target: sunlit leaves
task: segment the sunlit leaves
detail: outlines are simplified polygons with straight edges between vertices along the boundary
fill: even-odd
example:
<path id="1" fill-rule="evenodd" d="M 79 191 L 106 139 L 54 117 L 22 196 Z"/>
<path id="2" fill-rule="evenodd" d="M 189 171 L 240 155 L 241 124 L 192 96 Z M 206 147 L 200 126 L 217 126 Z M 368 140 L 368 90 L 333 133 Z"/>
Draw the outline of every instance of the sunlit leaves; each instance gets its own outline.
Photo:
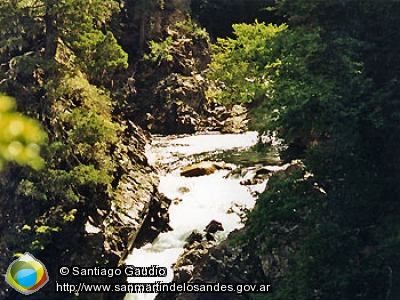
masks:
<path id="1" fill-rule="evenodd" d="M 173 40 L 171 36 L 168 36 L 164 41 L 157 43 L 159 42 L 151 41 L 149 42 L 149 46 L 151 51 L 149 54 L 145 54 L 144 58 L 151 61 L 156 62 L 160 64 L 165 61 L 169 62 L 173 60 L 172 51 L 173 47 L 172 42 L 173 44 Z"/>
<path id="2" fill-rule="evenodd" d="M 45 136 L 37 122 L 22 115 L 14 111 L 15 102 L 12 98 L 0 95 L 0 169 L 5 161 L 15 161 L 20 164 L 27 164 L 35 168 L 40 168 L 43 164 L 43 162 L 39 155 L 40 149 L 40 144 L 44 142 Z"/>
<path id="3" fill-rule="evenodd" d="M 270 24 L 260 23 L 256 22 L 253 24 L 237 24 L 233 25 L 235 39 L 228 38 L 224 39 L 218 39 L 217 43 L 213 46 L 213 53 L 212 62 L 209 67 L 209 78 L 218 82 L 220 87 L 215 93 L 209 95 L 224 103 L 248 103 L 267 96 L 267 93 L 270 87 L 269 82 L 268 66 L 273 66 L 278 63 L 277 58 L 272 55 L 274 36 L 288 28 L 285 24 L 279 26 Z"/>

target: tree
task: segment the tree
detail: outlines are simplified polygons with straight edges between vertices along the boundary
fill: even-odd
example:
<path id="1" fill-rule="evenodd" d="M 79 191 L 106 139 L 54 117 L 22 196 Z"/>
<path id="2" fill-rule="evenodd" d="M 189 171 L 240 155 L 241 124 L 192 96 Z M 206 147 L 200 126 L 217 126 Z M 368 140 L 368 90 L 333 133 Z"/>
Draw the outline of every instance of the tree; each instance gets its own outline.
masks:
<path id="1" fill-rule="evenodd" d="M 108 210 L 113 196 L 111 186 L 115 173 L 112 151 L 120 132 L 120 125 L 112 118 L 113 102 L 107 87 L 112 88 L 115 74 L 127 67 L 127 55 L 122 51 L 108 25 L 108 21 L 117 10 L 115 1 L 86 1 L 76 0 L 48 1 L 26 1 L 10 0 L 0 5 L 0 30 L 5 39 L 0 41 L 0 90 L 16 99 L 17 110 L 38 121 L 28 122 L 26 118 L 11 111 L 1 114 L 0 127 L 3 132 L 0 145 L 9 152 L 0 151 L 0 161 L 12 159 L 22 162 L 26 162 L 35 167 L 40 164 L 33 157 L 39 150 L 35 144 L 39 143 L 38 120 L 48 136 L 47 143 L 41 147 L 41 169 L 11 165 L 4 172 L 0 185 L 2 197 L 2 215 L 0 227 L 2 239 L 1 247 L 14 255 L 27 251 L 42 256 L 45 265 L 59 265 L 62 261 L 77 260 L 71 253 L 86 243 L 84 227 L 90 215 L 95 215 L 98 209 Z M 92 264 L 99 263 L 106 265 L 110 258 L 99 242 L 102 254 L 93 258 Z M 44 294 L 54 293 L 50 284 L 33 296 L 42 299 Z M 56 280 L 55 269 L 50 271 L 50 280 Z M 17 299 L 19 295 L 10 294 L 10 299 Z M 14 122 L 10 128 L 9 122 Z"/>
<path id="2" fill-rule="evenodd" d="M 271 24 L 259 23 L 256 21 L 253 25 L 243 24 L 234 24 L 233 27 L 235 38 L 218 39 L 217 43 L 213 46 L 213 60 L 209 67 L 208 76 L 210 79 L 220 82 L 221 89 L 217 90 L 215 94 L 208 95 L 214 97 L 224 103 L 247 103 L 256 101 L 267 97 L 268 91 L 271 91 L 269 83 L 270 77 L 267 69 L 280 62 L 270 55 L 273 48 L 274 38 L 277 34 L 287 29 L 287 25 L 276 26 Z"/>
<path id="3" fill-rule="evenodd" d="M 29 53 L 30 56 L 34 55 L 45 60 L 56 60 L 79 68 L 86 73 L 90 81 L 99 85 L 109 86 L 115 72 L 121 69 L 127 68 L 127 55 L 118 44 L 114 36 L 107 26 L 113 14 L 118 12 L 118 3 L 112 0 L 102 1 L 65 0 L 61 1 L 46 0 L 29 2 L 17 0 L 12 0 L 0 6 L 0 29 L 6 38 L 0 42 L 0 56 L 3 52 L 1 62 L 9 65 L 8 73 L 12 73 L 11 68 L 15 68 L 17 63 Z"/>
<path id="4" fill-rule="evenodd" d="M 248 224 L 247 242 L 255 246 L 264 255 L 295 240 L 296 248 L 291 255 L 293 263 L 287 267 L 285 275 L 278 279 L 276 292 L 268 296 L 269 299 L 397 299 L 400 274 L 398 255 L 400 247 L 398 210 L 399 154 L 399 91 L 398 52 L 400 48 L 398 32 L 400 6 L 396 1 L 385 4 L 368 1 L 277 1 L 278 11 L 288 19 L 289 27 L 263 46 L 272 49 L 264 53 L 269 57 L 260 59 L 265 69 L 257 68 L 252 77 L 257 79 L 268 78 L 269 85 L 268 94 L 261 102 L 254 102 L 262 128 L 274 130 L 290 145 L 300 146 L 305 165 L 304 169 L 313 178 L 305 181 L 304 176 L 295 172 L 271 178 L 268 189 L 260 198 Z M 238 76 L 230 76 L 228 68 L 220 77 L 232 78 L 228 86 L 234 95 L 239 95 L 242 87 Z M 216 54 L 214 62 L 225 55 L 230 60 L 229 49 Z M 285 236 L 282 232 L 290 232 L 295 227 L 297 234 Z M 324 191 L 320 196 L 312 196 L 317 191 Z M 255 39 L 249 39 L 246 44 L 251 46 Z M 247 62 L 247 56 L 242 52 L 240 56 Z M 235 58 L 239 65 L 240 58 Z"/>

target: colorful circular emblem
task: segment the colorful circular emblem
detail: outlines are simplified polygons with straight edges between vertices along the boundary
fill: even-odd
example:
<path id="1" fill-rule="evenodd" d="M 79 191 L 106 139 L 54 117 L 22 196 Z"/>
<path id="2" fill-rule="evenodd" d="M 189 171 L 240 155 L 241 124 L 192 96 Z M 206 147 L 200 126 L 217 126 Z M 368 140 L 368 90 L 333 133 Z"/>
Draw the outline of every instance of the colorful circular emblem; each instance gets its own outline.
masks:
<path id="1" fill-rule="evenodd" d="M 7 271 L 6 282 L 12 287 L 19 292 L 26 295 L 31 294 L 35 292 L 45 285 L 49 280 L 47 271 L 45 266 L 38 260 L 30 254 L 26 252 L 23 256 L 11 263 Z"/>

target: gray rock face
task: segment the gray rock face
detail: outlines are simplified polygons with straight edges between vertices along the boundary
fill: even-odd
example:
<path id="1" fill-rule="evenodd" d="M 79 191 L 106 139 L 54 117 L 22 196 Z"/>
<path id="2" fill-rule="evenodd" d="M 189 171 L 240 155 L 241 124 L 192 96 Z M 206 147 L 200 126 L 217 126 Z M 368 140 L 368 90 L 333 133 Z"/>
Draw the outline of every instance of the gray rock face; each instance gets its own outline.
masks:
<path id="1" fill-rule="evenodd" d="M 185 23 L 187 19 L 186 15 L 192 1 L 184 0 L 165 1 L 166 9 L 155 18 L 154 23 L 159 24 L 157 33 L 150 38 L 155 41 L 170 39 L 172 48 L 167 51 L 171 58 L 156 63 L 149 61 L 144 61 L 138 64 L 135 77 L 131 79 L 129 89 L 131 93 L 131 116 L 139 125 L 153 133 L 166 134 L 193 133 L 197 131 L 222 131 L 228 133 L 237 133 L 245 131 L 247 123 L 245 113 L 240 106 L 229 107 L 216 103 L 214 99 L 207 97 L 207 93 L 218 88 L 215 83 L 206 78 L 205 71 L 211 61 L 210 39 L 202 29 Z M 187 24 L 180 27 L 179 24 Z"/>
<path id="2" fill-rule="evenodd" d="M 248 124 L 247 115 L 247 109 L 242 106 L 238 105 L 234 105 L 231 110 L 230 112 L 230 116 L 225 120 L 223 128 L 221 130 L 222 133 L 236 133 L 236 134 L 245 132 L 247 129 L 247 122 Z"/>
<path id="3" fill-rule="evenodd" d="M 120 263 L 134 247 L 139 247 L 146 242 L 151 242 L 159 233 L 169 229 L 168 220 L 168 209 L 171 201 L 163 195 L 158 193 L 157 187 L 159 182 L 158 178 L 154 169 L 148 165 L 146 157 L 144 156 L 145 136 L 143 131 L 132 122 L 128 122 L 125 136 L 121 137 L 121 141 L 117 145 L 114 155 L 119 163 L 119 172 L 121 176 L 117 178 L 118 182 L 111 204 L 111 209 L 102 223 L 103 224 L 93 224 L 102 228 L 105 236 L 104 249 L 117 255 L 120 259 Z"/>
<path id="4" fill-rule="evenodd" d="M 220 131 L 224 133 L 242 133 L 247 130 L 247 109 L 239 105 L 235 105 L 231 108 L 206 98 L 206 93 L 209 88 L 209 82 L 199 73 L 194 74 L 187 76 L 176 73 L 171 73 L 165 79 L 160 81 L 157 86 L 155 92 L 155 96 L 158 104 L 153 107 L 142 120 L 143 125 L 152 132 L 161 133 L 192 133 L 196 131 Z"/>
<path id="5" fill-rule="evenodd" d="M 165 79 L 159 82 L 155 92 L 155 96 L 158 100 L 156 105 L 146 115 L 141 122 L 145 128 L 149 129 L 151 132 L 167 134 L 172 133 L 193 133 L 197 131 L 220 131 L 223 133 L 244 133 L 247 129 L 247 109 L 239 105 L 235 105 L 231 108 L 206 98 L 206 92 L 209 88 L 209 82 L 200 74 L 196 74 L 189 76 L 185 76 L 176 73 L 172 73 Z"/>
<path id="6" fill-rule="evenodd" d="M 240 233 L 237 231 L 230 234 L 227 240 L 218 245 L 213 240 L 209 241 L 204 240 L 200 241 L 196 240 L 192 243 L 185 246 L 184 252 L 173 267 L 174 271 L 174 281 L 181 282 L 212 283 L 219 281 L 223 283 L 267 283 L 267 279 L 264 273 L 260 259 L 249 249 L 244 249 L 230 242 Z M 183 300 L 194 299 L 248 299 L 248 295 L 238 295 L 230 293 L 212 293 L 204 294 L 194 293 L 186 294 L 183 293 L 179 294 L 159 294 L 155 299 L 179 299 Z"/>

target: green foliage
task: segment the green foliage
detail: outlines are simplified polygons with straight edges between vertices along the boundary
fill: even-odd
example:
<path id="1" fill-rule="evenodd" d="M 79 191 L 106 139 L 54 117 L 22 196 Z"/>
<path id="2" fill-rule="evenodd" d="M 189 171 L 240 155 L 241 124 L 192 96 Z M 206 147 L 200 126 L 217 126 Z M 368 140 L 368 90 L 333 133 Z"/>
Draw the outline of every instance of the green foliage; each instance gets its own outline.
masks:
<path id="1" fill-rule="evenodd" d="M 274 130 L 290 145 L 303 149 L 306 168 L 313 176 L 303 181 L 304 174 L 288 172 L 271 177 L 266 191 L 259 197 L 255 210 L 249 216 L 247 243 L 264 255 L 284 255 L 288 245 L 294 249 L 288 256 L 290 263 L 283 266 L 284 273 L 276 281 L 274 293 L 268 295 L 266 299 L 344 299 L 398 299 L 399 293 L 394 286 L 398 285 L 399 234 L 400 224 L 398 217 L 399 171 L 399 87 L 399 32 L 395 30 L 400 24 L 400 4 L 393 2 L 383 5 L 370 0 L 362 2 L 352 1 L 276 1 L 278 11 L 286 14 L 290 27 L 274 35 L 270 42 L 263 44 L 269 50 L 261 50 L 262 58 L 248 72 L 248 53 L 257 38 L 248 31 L 243 46 L 236 40 L 224 39 L 225 44 L 219 45 L 213 62 L 221 69 L 211 66 L 211 79 L 222 79 L 226 86 L 220 93 L 220 100 L 231 99 L 235 102 L 251 102 L 258 127 L 261 131 Z M 239 81 L 240 75 L 235 67 L 245 74 L 251 74 L 255 82 L 266 79 L 269 85 L 264 90 L 266 97 L 254 97 L 255 93 Z M 229 65 L 237 53 L 236 65 Z M 239 76 L 232 76 L 234 70 Z M 245 91 L 249 96 L 241 95 Z"/>
<path id="2" fill-rule="evenodd" d="M 38 171 L 26 171 L 17 189 L 17 194 L 34 204 L 36 214 L 29 214 L 25 222 L 25 228 L 34 228 L 29 231 L 31 244 L 31 250 L 46 249 L 53 241 L 54 234 L 65 230 L 70 223 L 85 222 L 85 217 L 98 207 L 106 207 L 111 191 L 111 183 L 113 179 L 114 166 L 109 152 L 112 144 L 117 142 L 119 126 L 111 120 L 111 99 L 102 91 L 89 84 L 82 74 L 67 75 L 47 84 L 49 97 L 54 97 L 52 102 L 53 109 L 58 115 L 53 126 L 59 130 L 52 136 L 52 142 L 43 149 L 43 154 L 46 161 L 45 167 Z M 37 228 L 35 224 L 41 224 Z"/>
<path id="3" fill-rule="evenodd" d="M 68 139 L 71 143 L 76 144 L 86 143 L 90 146 L 94 146 L 98 143 L 103 141 L 109 143 L 115 141 L 115 136 L 112 135 L 115 133 L 116 126 L 108 120 L 104 120 L 102 116 L 83 108 L 76 108 L 70 113 L 66 114 L 64 118 L 67 124 L 72 127 L 68 132 Z M 108 137 L 111 140 L 107 140 Z"/>
<path id="4" fill-rule="evenodd" d="M 128 56 L 117 42 L 113 34 L 109 30 L 105 35 L 99 30 L 93 30 L 79 35 L 76 40 L 71 43 L 71 47 L 77 56 L 76 62 L 80 65 L 82 71 L 87 74 L 90 81 L 102 85 L 106 85 L 112 78 L 115 72 L 128 68 Z"/>
<path id="5" fill-rule="evenodd" d="M 55 116 L 51 119 L 50 136 L 49 144 L 42 147 L 42 153 L 44 160 L 44 166 L 41 170 L 23 169 L 17 179 L 19 183 L 16 192 L 21 203 L 28 203 L 21 228 L 21 237 L 17 246 L 11 239 L 9 243 L 18 251 L 44 251 L 53 245 L 55 237 L 61 234 L 69 234 L 67 229 L 73 226 L 82 227 L 89 215 L 95 212 L 98 207 L 106 208 L 111 195 L 111 184 L 114 172 L 114 165 L 110 153 L 111 145 L 117 142 L 120 126 L 112 120 L 112 101 L 105 91 L 91 85 L 80 71 L 71 74 L 70 72 L 60 73 L 42 84 L 46 92 L 48 110 Z M 31 131 L 28 141 L 35 137 Z"/>
<path id="6" fill-rule="evenodd" d="M 36 168 L 21 167 L 14 164 L 3 170 L 6 179 L 1 184 L 3 200 L 11 205 L 2 205 L 2 218 L 0 222 L 2 246 L 17 254 L 27 251 L 43 257 L 45 265 L 56 265 L 66 261 L 80 261 L 72 254 L 84 247 L 86 241 L 84 227 L 88 219 L 98 214 L 98 209 L 109 210 L 113 196 L 112 185 L 115 173 L 113 149 L 119 138 L 121 128 L 112 116 L 115 103 L 106 89 L 121 85 L 127 65 L 127 54 L 122 50 L 110 28 L 111 18 L 118 17 L 119 1 L 47 0 L 32 1 L 20 0 L 1 1 L 0 11 L 0 90 L 16 98 L 17 109 L 40 121 L 41 125 L 48 134 L 47 145 L 37 146 L 46 140 L 38 123 L 16 113 L 8 98 L 0 97 L 0 164 L 11 159 Z M 99 255 L 86 263 L 105 264 L 107 256 Z M 41 299 L 50 289 L 35 294 L 36 299 Z M 55 270 L 49 270 L 51 281 L 55 278 Z M 43 159 L 37 158 L 40 149 Z M 95 250 L 104 254 L 103 250 Z"/>
<path id="7" fill-rule="evenodd" d="M 1 170 L 5 161 L 15 161 L 20 164 L 27 164 L 35 168 L 39 168 L 43 165 L 43 161 L 40 157 L 40 144 L 44 143 L 45 136 L 38 123 L 14 111 L 15 105 L 15 101 L 11 98 L 0 94 L 0 168 Z"/>
<path id="8" fill-rule="evenodd" d="M 114 36 L 107 26 L 113 14 L 118 13 L 119 9 L 118 3 L 112 0 L 102 1 L 97 0 L 93 1 L 72 0 L 54 1 L 50 0 L 34 1 L 22 1 L 14 0 L 0 6 L 0 31 L 5 37 L 0 41 L 0 61 L 8 62 L 14 58 L 27 53 L 42 53 L 47 58 L 54 58 L 76 69 L 79 67 L 82 72 L 86 73 L 90 82 L 104 86 L 111 86 L 111 81 L 116 72 L 127 68 L 127 55 L 118 44 Z M 5 57 L 1 60 L 1 53 Z M 46 47 L 44 52 L 42 46 Z"/>
<path id="9" fill-rule="evenodd" d="M 197 39 L 203 39 L 207 40 L 209 39 L 209 35 L 207 31 L 203 28 L 202 28 L 189 17 L 183 21 L 178 22 L 173 26 L 185 36 L 186 35 L 191 36 Z"/>
<path id="10" fill-rule="evenodd" d="M 117 1 L 109 0 L 104 1 L 100 0 L 84 1 L 86 0 L 64 0 L 60 1 L 44 0 L 43 3 L 48 10 L 47 14 L 53 16 L 56 21 L 57 33 L 62 40 L 67 41 L 73 40 L 82 33 L 89 32 L 94 29 L 99 29 L 107 23 L 111 18 L 113 14 L 119 12 L 119 6 Z"/>
<path id="11" fill-rule="evenodd" d="M 265 98 L 271 91 L 269 74 L 266 70 L 280 63 L 279 59 L 272 56 L 274 37 L 279 33 L 287 30 L 287 25 L 282 25 L 278 26 L 270 24 L 260 23 L 256 22 L 253 24 L 237 24 L 233 25 L 235 39 L 228 38 L 224 39 L 219 39 L 213 49 L 214 53 L 212 62 L 209 67 L 209 79 L 219 81 L 222 88 L 213 93 L 207 95 L 225 103 L 247 103 Z"/>
<path id="12" fill-rule="evenodd" d="M 278 173 L 269 179 L 269 188 L 262 194 L 258 197 L 256 209 L 249 213 L 249 225 L 245 239 L 261 254 L 283 245 L 280 243 L 288 243 L 297 241 L 301 239 L 305 232 L 311 233 L 318 225 L 321 221 L 321 212 L 326 204 L 326 195 L 319 187 L 312 176 L 300 167 L 293 172 L 284 172 Z M 303 232 L 298 231 L 299 226 L 302 228 Z M 263 240 L 263 244 L 258 242 Z"/>
<path id="13" fill-rule="evenodd" d="M 173 60 L 173 57 L 171 52 L 173 48 L 173 40 L 171 36 L 167 36 L 163 41 L 159 42 L 153 41 L 149 41 L 149 46 L 151 51 L 149 54 L 145 54 L 144 57 L 145 60 L 149 60 L 153 62 L 158 62 L 159 66 L 162 62 L 168 62 Z"/>
<path id="14" fill-rule="evenodd" d="M 73 175 L 77 178 L 79 179 L 80 184 L 85 185 L 91 186 L 95 188 L 98 185 L 102 185 L 106 186 L 110 184 L 112 179 L 112 178 L 108 173 L 107 175 L 107 170 L 100 170 L 96 169 L 93 165 L 79 165 L 73 169 Z"/>
<path id="15" fill-rule="evenodd" d="M 15 9 L 11 6 L 5 5 L 0 5 L 0 34 L 2 35 L 2 39 L 0 41 L 0 55 L 10 50 L 17 50 L 21 51 L 26 44 L 26 42 L 19 33 L 23 31 L 23 29 L 20 20 L 20 15 L 19 11 Z"/>
<path id="16" fill-rule="evenodd" d="M 64 42 L 66 47 L 70 48 L 75 57 L 74 61 L 79 65 L 81 71 L 86 74 L 90 82 L 103 86 L 110 86 L 110 82 L 116 72 L 127 68 L 127 63 L 128 57 L 116 40 L 112 32 L 104 29 L 114 13 L 118 13 L 118 3 L 112 0 L 102 1 L 96 0 L 96 1 L 68 0 L 49 4 L 49 12 L 57 21 L 57 27 L 54 29 L 58 38 Z"/>
<path id="17" fill-rule="evenodd" d="M 70 108 L 78 106 L 108 117 L 111 115 L 112 107 L 112 101 L 106 91 L 98 88 L 90 84 L 83 73 L 78 71 L 72 74 L 66 73 L 64 77 L 54 80 L 49 80 L 46 85 L 47 94 L 57 112 L 61 113 L 65 109 L 64 106 Z M 62 100 L 68 99 L 65 104 Z M 61 80 L 64 84 L 59 84 Z"/>
<path id="18" fill-rule="evenodd" d="M 209 36 L 207 32 L 197 24 L 191 20 L 190 15 L 187 18 L 174 24 L 169 26 L 167 32 L 167 36 L 160 41 L 148 41 L 150 52 L 145 54 L 144 55 L 144 59 L 158 64 L 159 67 L 163 63 L 168 63 L 169 67 L 178 61 L 178 64 L 182 65 L 186 64 L 185 60 L 189 60 L 193 54 L 190 47 L 192 47 L 194 43 L 201 41 L 209 41 Z"/>

